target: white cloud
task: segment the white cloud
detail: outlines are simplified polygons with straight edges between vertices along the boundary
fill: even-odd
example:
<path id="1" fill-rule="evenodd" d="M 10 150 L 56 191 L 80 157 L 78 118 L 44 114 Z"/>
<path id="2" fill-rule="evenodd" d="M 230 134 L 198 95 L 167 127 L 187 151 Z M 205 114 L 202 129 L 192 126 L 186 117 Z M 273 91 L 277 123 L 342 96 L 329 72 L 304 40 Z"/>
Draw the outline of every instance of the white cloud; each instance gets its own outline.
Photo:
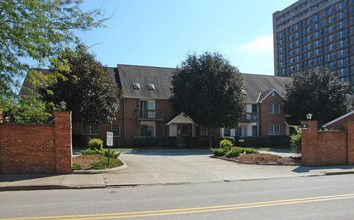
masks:
<path id="1" fill-rule="evenodd" d="M 273 37 L 272 35 L 269 35 L 262 37 L 255 40 L 244 45 L 238 47 L 237 49 L 240 50 L 245 50 L 253 54 L 261 54 L 265 53 L 267 54 L 272 53 L 273 49 Z"/>

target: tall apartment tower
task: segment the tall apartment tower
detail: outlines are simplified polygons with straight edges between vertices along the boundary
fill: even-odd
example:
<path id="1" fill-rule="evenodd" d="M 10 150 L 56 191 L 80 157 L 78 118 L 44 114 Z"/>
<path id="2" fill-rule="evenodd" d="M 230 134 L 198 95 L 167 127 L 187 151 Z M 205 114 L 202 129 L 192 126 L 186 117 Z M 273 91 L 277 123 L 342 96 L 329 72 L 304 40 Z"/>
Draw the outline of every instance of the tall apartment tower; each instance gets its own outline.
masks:
<path id="1" fill-rule="evenodd" d="M 337 76 L 343 81 L 350 82 L 350 87 L 353 92 L 354 90 L 354 0 L 300 0 L 281 11 L 273 13 L 274 63 L 275 76 L 292 76 L 297 72 L 313 68 L 327 68 L 331 70 L 331 73 Z"/>

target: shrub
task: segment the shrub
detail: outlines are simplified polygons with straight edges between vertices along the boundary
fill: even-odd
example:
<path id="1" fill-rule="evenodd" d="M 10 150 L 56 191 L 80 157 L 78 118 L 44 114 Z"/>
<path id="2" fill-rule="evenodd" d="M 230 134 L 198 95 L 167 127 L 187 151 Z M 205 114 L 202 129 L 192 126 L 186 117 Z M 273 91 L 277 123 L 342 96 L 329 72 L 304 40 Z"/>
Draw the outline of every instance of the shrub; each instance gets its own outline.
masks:
<path id="1" fill-rule="evenodd" d="M 108 157 L 101 156 L 99 161 L 97 161 L 92 164 L 94 169 L 102 169 L 118 167 L 123 165 L 124 163 L 122 161 L 114 159 L 110 159 L 110 163 L 108 166 Z"/>
<path id="2" fill-rule="evenodd" d="M 231 141 L 225 139 L 221 141 L 220 144 L 220 148 L 225 148 L 229 150 L 233 145 Z"/>
<path id="3" fill-rule="evenodd" d="M 301 153 L 301 145 L 302 133 L 301 129 L 297 126 L 291 126 L 294 127 L 296 132 L 292 135 L 290 137 L 291 144 L 291 148 L 294 153 Z"/>
<path id="4" fill-rule="evenodd" d="M 95 139 L 90 139 L 90 140 L 88 144 L 90 150 L 97 150 L 101 151 L 103 148 L 103 141 L 101 139 L 93 138 Z"/>
<path id="5" fill-rule="evenodd" d="M 229 140 L 233 145 L 235 142 L 235 138 L 233 137 L 218 137 L 214 139 L 213 142 L 214 142 L 213 145 L 218 146 L 220 146 L 220 143 L 221 141 L 227 139 L 225 140 Z"/>
<path id="6" fill-rule="evenodd" d="M 72 163 L 72 170 L 81 170 L 82 168 L 83 167 L 79 164 L 74 163 L 73 165 Z"/>
<path id="7" fill-rule="evenodd" d="M 240 147 L 234 146 L 236 147 L 231 147 L 231 150 L 242 150 L 242 148 Z"/>
<path id="8" fill-rule="evenodd" d="M 260 153 L 253 148 L 242 148 L 242 153 L 251 154 L 257 154 Z"/>
<path id="9" fill-rule="evenodd" d="M 120 156 L 121 152 L 118 152 L 118 153 L 113 150 L 111 150 L 110 153 L 110 158 L 116 159 L 117 158 Z M 105 149 L 103 150 L 101 155 L 107 157 L 108 157 L 108 149 Z"/>
<path id="10" fill-rule="evenodd" d="M 228 150 L 225 148 L 211 148 L 211 149 L 215 156 L 224 156 L 225 154 Z"/>
<path id="11" fill-rule="evenodd" d="M 94 150 L 86 149 L 88 150 L 81 150 L 80 152 L 84 155 L 95 155 L 100 154 L 101 156 L 102 153 L 103 152 L 96 149 Z"/>
<path id="12" fill-rule="evenodd" d="M 242 151 L 241 149 L 236 149 L 228 151 L 225 155 L 227 156 L 225 157 L 236 157 L 240 155 Z"/>

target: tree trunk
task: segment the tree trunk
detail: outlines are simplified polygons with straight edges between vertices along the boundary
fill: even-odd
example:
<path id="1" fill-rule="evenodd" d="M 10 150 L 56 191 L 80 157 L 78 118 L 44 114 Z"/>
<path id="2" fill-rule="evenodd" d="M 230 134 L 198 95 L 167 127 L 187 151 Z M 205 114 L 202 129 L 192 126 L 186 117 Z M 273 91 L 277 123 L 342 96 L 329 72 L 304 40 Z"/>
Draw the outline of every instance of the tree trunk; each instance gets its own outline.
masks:
<path id="1" fill-rule="evenodd" d="M 85 139 L 84 143 L 85 147 L 88 147 L 89 137 L 89 125 L 84 124 L 84 128 L 86 132 L 85 133 Z"/>

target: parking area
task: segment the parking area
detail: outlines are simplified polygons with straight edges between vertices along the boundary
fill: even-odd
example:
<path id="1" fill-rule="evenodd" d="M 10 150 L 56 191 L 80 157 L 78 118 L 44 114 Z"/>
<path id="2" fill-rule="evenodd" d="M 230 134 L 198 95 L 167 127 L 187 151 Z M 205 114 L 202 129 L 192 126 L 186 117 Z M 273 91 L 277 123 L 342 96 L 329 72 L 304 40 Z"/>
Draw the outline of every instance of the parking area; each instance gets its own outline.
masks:
<path id="1" fill-rule="evenodd" d="M 152 184 L 192 183 L 200 182 L 227 181 L 253 179 L 259 179 L 302 176 L 307 175 L 317 171 L 302 172 L 298 172 L 299 166 L 280 166 L 272 165 L 263 166 L 259 165 L 241 164 L 210 157 L 212 154 L 210 150 L 194 150 L 185 149 L 181 150 L 144 150 L 133 152 L 123 152 L 120 157 L 129 167 L 122 170 L 114 171 L 104 174 L 107 185 L 129 185 Z"/>

